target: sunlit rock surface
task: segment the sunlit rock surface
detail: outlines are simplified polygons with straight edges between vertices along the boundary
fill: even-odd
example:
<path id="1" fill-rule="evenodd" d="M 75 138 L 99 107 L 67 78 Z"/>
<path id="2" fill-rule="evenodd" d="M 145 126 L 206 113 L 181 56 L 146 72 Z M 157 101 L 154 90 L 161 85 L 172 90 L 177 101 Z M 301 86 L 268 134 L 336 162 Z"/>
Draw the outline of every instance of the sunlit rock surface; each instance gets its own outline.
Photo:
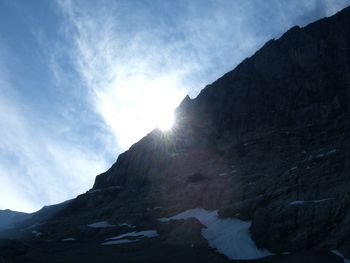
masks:
<path id="1" fill-rule="evenodd" d="M 196 218 L 165 223 L 158 220 L 198 207 L 211 211 L 217 210 L 220 217 L 229 220 L 251 221 L 250 234 L 257 247 L 275 254 L 253 262 L 343 262 L 342 258 L 330 251 L 338 251 L 346 258 L 350 258 L 350 108 L 350 8 L 346 8 L 335 16 L 323 19 L 304 28 L 294 27 L 277 40 L 268 41 L 253 57 L 244 60 L 238 67 L 203 89 L 196 99 L 186 97 L 176 111 L 177 123 L 171 131 L 165 132 L 154 130 L 120 156 L 110 169 L 97 177 L 92 189 L 66 204 L 49 217 L 39 217 L 41 224 L 35 226 L 35 231 L 40 232 L 40 236 L 31 234 L 33 222 L 20 225 L 15 229 L 7 231 L 5 237 L 15 235 L 23 239 L 56 242 L 73 238 L 78 250 L 85 245 L 92 257 L 91 247 L 95 246 L 97 254 L 104 250 L 106 256 L 113 248 L 109 246 L 100 247 L 105 240 L 131 232 L 129 225 L 134 226 L 133 234 L 148 229 L 157 230 L 157 236 L 132 242 L 113 244 L 125 249 L 115 250 L 123 262 L 142 254 L 138 260 L 160 262 L 166 258 L 169 251 L 182 251 L 174 261 L 226 262 L 227 258 L 210 248 L 210 243 L 200 234 L 205 224 Z M 86 226 L 92 222 L 108 222 L 111 227 L 93 228 Z M 128 248 L 141 254 L 127 254 Z M 34 251 L 27 258 L 39 257 Z M 151 248 L 159 248 L 158 254 Z"/>

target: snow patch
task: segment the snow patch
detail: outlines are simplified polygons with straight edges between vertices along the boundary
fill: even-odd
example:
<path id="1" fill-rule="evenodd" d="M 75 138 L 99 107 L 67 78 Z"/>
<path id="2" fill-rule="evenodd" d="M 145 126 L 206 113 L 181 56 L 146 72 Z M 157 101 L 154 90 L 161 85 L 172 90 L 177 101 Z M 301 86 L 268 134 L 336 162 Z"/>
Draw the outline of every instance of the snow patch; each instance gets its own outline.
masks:
<path id="1" fill-rule="evenodd" d="M 294 201 L 289 203 L 291 204 L 289 205 L 300 205 L 305 203 L 305 201 Z"/>
<path id="2" fill-rule="evenodd" d="M 34 234 L 37 238 L 38 237 L 42 235 L 42 233 L 37 231 L 38 230 L 34 230 L 30 233 Z"/>
<path id="3" fill-rule="evenodd" d="M 73 238 L 65 238 L 67 239 L 62 239 L 62 241 L 75 241 L 77 239 Z"/>
<path id="4" fill-rule="evenodd" d="M 115 227 L 115 225 L 111 224 L 106 221 L 99 221 L 101 222 L 97 222 L 90 224 L 89 224 L 86 226 L 93 228 L 102 228 Z"/>
<path id="5" fill-rule="evenodd" d="M 317 200 L 306 200 L 308 201 L 302 200 L 294 201 L 290 202 L 290 205 L 302 205 L 306 203 L 319 203 L 332 200 L 337 199 L 333 197 L 331 198 L 329 198 Z"/>
<path id="6" fill-rule="evenodd" d="M 331 250 L 331 252 L 332 252 L 343 259 L 344 263 L 350 263 L 350 259 L 345 258 L 342 253 L 341 253 L 337 250 Z"/>
<path id="7" fill-rule="evenodd" d="M 124 244 L 131 243 L 139 241 L 139 239 L 132 240 L 126 239 L 122 239 L 118 240 L 108 241 L 101 244 L 102 245 L 113 245 Z"/>
<path id="8" fill-rule="evenodd" d="M 105 239 L 106 242 L 102 243 L 102 245 L 113 245 L 130 243 L 138 241 L 142 239 L 143 238 L 151 238 L 159 236 L 158 232 L 155 230 L 144 230 L 146 231 L 142 231 L 136 232 L 136 231 L 123 234 L 118 236 Z M 127 239 L 131 237 L 135 237 L 137 239 Z"/>
<path id="9" fill-rule="evenodd" d="M 135 228 L 137 227 L 131 224 L 125 223 L 121 223 L 123 224 L 119 224 L 118 227 L 125 227 L 123 226 L 130 228 Z"/>
<path id="10" fill-rule="evenodd" d="M 334 154 L 338 151 L 336 149 L 332 149 L 332 150 L 327 151 L 329 152 L 322 153 L 316 156 L 316 157 L 321 158 L 328 156 L 332 154 Z"/>
<path id="11" fill-rule="evenodd" d="M 123 234 L 115 237 L 108 238 L 105 240 L 110 240 L 121 239 L 125 237 L 138 237 L 142 238 L 145 237 L 149 238 L 156 237 L 158 236 L 158 232 L 155 230 L 147 230 L 143 231 L 137 232 L 136 231 Z"/>
<path id="12" fill-rule="evenodd" d="M 251 238 L 249 229 L 251 225 L 251 221 L 244 221 L 234 218 L 219 219 L 218 214 L 218 210 L 210 211 L 200 208 L 195 208 L 183 212 L 177 215 L 167 218 L 160 218 L 159 221 L 163 222 L 167 222 L 171 220 L 183 220 L 191 218 L 195 218 L 207 227 L 201 230 L 202 235 L 208 242 L 210 246 L 217 249 L 221 253 L 232 259 L 255 259 L 271 255 L 273 254 L 264 249 L 258 249 Z"/>

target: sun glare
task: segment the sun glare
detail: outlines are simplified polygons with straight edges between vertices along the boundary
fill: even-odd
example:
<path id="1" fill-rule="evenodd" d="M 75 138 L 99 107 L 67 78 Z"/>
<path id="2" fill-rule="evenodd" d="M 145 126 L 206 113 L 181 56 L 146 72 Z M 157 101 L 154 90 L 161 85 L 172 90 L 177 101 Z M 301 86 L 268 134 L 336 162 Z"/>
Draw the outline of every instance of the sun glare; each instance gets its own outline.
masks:
<path id="1" fill-rule="evenodd" d="M 105 119 L 115 133 L 118 143 L 122 149 L 126 149 L 139 140 L 149 132 L 155 128 L 165 132 L 170 130 L 173 126 L 175 122 L 174 110 L 186 95 L 184 90 L 179 89 L 175 78 L 167 77 L 152 79 L 143 76 L 131 77 L 129 76 L 123 80 L 117 79 L 110 88 L 99 94 L 100 98 L 99 111 L 102 112 Z"/>
<path id="2" fill-rule="evenodd" d="M 174 114 L 175 113 L 172 112 L 162 115 L 159 116 L 159 120 L 156 122 L 158 123 L 157 126 L 160 130 L 165 131 L 166 131 L 170 130 L 173 126 L 175 121 Z"/>

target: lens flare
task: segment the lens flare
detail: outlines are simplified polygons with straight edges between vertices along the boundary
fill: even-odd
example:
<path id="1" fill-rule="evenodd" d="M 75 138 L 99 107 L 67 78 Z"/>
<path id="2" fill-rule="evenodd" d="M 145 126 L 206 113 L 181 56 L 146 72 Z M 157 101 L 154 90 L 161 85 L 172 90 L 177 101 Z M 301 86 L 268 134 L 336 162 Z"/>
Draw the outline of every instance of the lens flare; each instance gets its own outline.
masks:
<path id="1" fill-rule="evenodd" d="M 173 126 L 175 121 L 174 114 L 173 112 L 168 112 L 170 113 L 163 114 L 159 116 L 159 120 L 157 120 L 157 126 L 160 130 L 165 131 L 166 131 L 170 130 Z"/>

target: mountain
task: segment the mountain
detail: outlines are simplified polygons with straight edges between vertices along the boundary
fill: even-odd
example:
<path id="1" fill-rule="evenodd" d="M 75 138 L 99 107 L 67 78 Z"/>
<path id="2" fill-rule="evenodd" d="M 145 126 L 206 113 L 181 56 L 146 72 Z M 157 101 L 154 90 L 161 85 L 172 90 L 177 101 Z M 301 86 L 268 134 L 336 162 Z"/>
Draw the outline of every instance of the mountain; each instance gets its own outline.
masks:
<path id="1" fill-rule="evenodd" d="M 61 258 L 76 260 L 75 254 L 89 262 L 114 262 L 114 254 L 120 262 L 140 261 L 163 262 L 219 262 L 247 260 L 251 262 L 343 262 L 344 258 L 350 258 L 350 107 L 350 7 L 331 17 L 322 19 L 303 28 L 294 26 L 279 39 L 269 41 L 251 57 L 246 59 L 234 69 L 203 89 L 196 99 L 185 98 L 176 110 L 176 126 L 169 132 L 154 130 L 121 155 L 108 171 L 97 176 L 93 188 L 57 210 L 55 214 L 28 230 L 21 222 L 13 230 L 1 233 L 4 238 L 15 236 L 21 241 L 1 250 L 17 260 L 54 262 Z M 38 249 L 25 249 L 25 243 Z"/>
<path id="2" fill-rule="evenodd" d="M 30 216 L 26 213 L 14 211 L 13 211 L 6 209 L 8 210 L 0 210 L 0 231 L 2 231 L 8 228 L 10 228 L 14 226 L 15 224 L 28 218 Z"/>
<path id="3" fill-rule="evenodd" d="M 35 230 L 35 227 L 45 224 L 49 220 L 58 214 L 60 211 L 68 206 L 71 200 L 66 201 L 55 205 L 45 206 L 36 212 L 30 213 L 25 213 L 8 210 L 0 210 L 0 230 L 1 236 L 10 237 L 11 239 L 16 238 L 20 238 L 24 239 L 32 237 L 33 235 L 39 233 L 39 232 Z M 17 230 L 20 229 L 20 231 Z"/>

